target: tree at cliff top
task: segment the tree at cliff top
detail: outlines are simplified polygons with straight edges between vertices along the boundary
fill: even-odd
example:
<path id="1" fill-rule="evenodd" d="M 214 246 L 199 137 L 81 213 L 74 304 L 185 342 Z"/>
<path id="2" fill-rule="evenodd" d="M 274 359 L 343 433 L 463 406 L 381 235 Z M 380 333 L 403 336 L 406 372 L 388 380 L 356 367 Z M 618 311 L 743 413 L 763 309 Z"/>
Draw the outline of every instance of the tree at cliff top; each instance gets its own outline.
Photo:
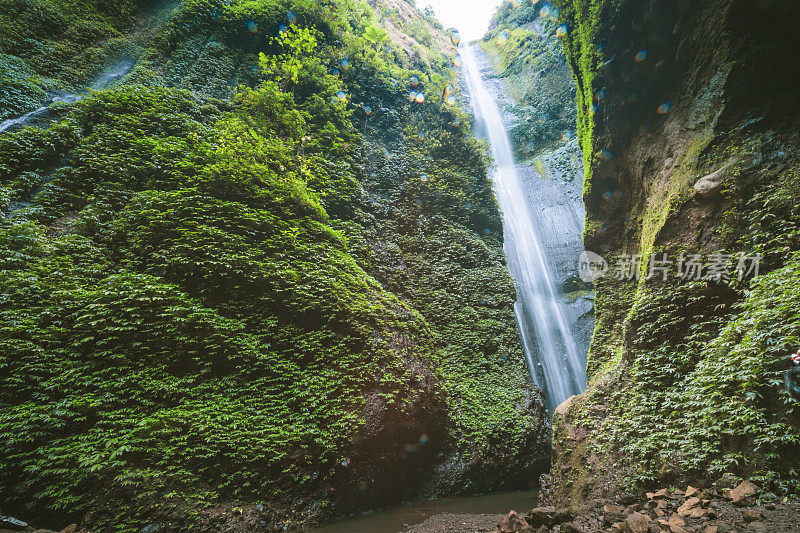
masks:
<path id="1" fill-rule="evenodd" d="M 3 508 L 59 525 L 69 518 L 101 531 L 137 531 L 151 523 L 167 531 L 263 530 L 309 522 L 425 494 L 449 494 L 525 485 L 547 454 L 548 427 L 539 395 L 528 382 L 513 315 L 514 290 L 502 253 L 500 218 L 486 175 L 483 149 L 469 134 L 465 113 L 442 102 L 454 51 L 441 31 L 406 5 L 297 1 L 184 2 L 160 17 L 147 44 L 140 39 L 146 15 L 125 4 L 8 0 L 2 16 L 3 67 L 13 71 L 0 87 L 9 98 L 8 117 L 39 104 L 44 93 L 81 88 L 122 50 L 138 61 L 124 84 L 50 111 L 39 124 L 0 136 L 0 279 L 0 438 Z M 88 46 L 99 51 L 81 63 L 50 64 L 43 55 Z M 401 49 L 374 28 L 385 26 L 410 49 Z M 411 40 L 406 30 L 429 36 L 429 46 Z M 42 14 L 41 27 L 20 28 Z"/>

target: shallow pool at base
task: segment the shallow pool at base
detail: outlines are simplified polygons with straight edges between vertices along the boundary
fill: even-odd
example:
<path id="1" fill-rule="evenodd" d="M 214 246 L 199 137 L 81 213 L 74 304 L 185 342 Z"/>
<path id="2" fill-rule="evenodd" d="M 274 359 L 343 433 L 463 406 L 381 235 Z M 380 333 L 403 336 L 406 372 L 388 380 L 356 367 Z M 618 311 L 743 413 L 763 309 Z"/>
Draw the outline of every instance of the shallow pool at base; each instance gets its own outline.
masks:
<path id="1" fill-rule="evenodd" d="M 537 491 L 522 491 L 456 498 L 447 498 L 410 503 L 377 511 L 366 513 L 339 521 L 314 530 L 309 530 L 309 533 L 354 533 L 358 532 L 381 533 L 400 533 L 411 527 L 439 514 L 487 514 L 502 515 L 513 509 L 523 514 L 537 505 Z"/>

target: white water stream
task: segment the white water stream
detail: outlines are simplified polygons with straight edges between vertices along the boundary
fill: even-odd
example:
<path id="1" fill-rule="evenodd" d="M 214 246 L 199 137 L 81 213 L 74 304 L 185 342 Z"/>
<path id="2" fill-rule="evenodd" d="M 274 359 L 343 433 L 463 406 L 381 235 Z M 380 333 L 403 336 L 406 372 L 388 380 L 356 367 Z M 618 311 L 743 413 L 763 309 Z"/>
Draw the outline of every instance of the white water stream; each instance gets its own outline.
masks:
<path id="1" fill-rule="evenodd" d="M 522 185 L 508 134 L 495 98 L 487 88 L 477 62 L 474 45 L 462 46 L 461 54 L 464 59 L 464 69 L 469 88 L 477 129 L 484 132 L 490 144 L 496 166 L 493 176 L 494 190 L 504 218 L 504 247 L 517 288 L 516 316 L 529 369 L 538 386 L 545 392 L 548 407 L 551 411 L 564 400 L 583 391 L 586 385 L 585 355 L 581 353 L 568 321 L 566 311 L 558 293 L 542 239 L 542 226 L 532 204 L 527 198 Z"/>
<path id="2" fill-rule="evenodd" d="M 62 103 L 74 103 L 82 99 L 86 93 L 75 93 L 53 97 L 44 105 L 18 117 L 6 120 L 0 123 L 0 134 L 13 128 L 24 126 L 33 119 L 47 113 L 51 105 Z M 135 63 L 133 60 L 125 58 L 117 61 L 98 76 L 90 86 L 91 90 L 99 90 L 107 88 L 128 74 L 132 69 Z"/>

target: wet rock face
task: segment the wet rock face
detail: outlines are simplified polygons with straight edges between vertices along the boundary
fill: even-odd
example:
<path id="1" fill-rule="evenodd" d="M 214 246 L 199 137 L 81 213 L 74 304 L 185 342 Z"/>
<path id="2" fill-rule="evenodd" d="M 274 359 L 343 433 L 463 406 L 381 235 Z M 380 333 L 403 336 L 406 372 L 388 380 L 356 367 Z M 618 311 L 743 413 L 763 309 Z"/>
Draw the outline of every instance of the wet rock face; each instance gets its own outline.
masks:
<path id="1" fill-rule="evenodd" d="M 784 195 L 794 205 L 800 156 L 797 148 L 798 72 L 786 70 L 800 51 L 800 5 L 792 2 L 734 0 L 703 2 L 602 0 L 590 3 L 558 2 L 571 28 L 582 27 L 565 38 L 568 55 L 578 86 L 581 147 L 589 153 L 584 199 L 587 212 L 586 248 L 611 260 L 618 254 L 640 254 L 645 264 L 638 272 L 645 278 L 651 253 L 666 254 L 676 260 L 682 252 L 707 257 L 720 251 L 763 254 L 760 274 L 784 269 L 798 246 L 781 238 L 794 219 L 786 207 L 774 210 L 768 207 Z M 556 506 L 585 504 L 595 497 L 609 497 L 619 491 L 620 482 L 640 476 L 667 481 L 710 480 L 709 464 L 742 450 L 747 455 L 736 474 L 750 476 L 762 458 L 744 443 L 760 430 L 748 425 L 744 441 L 728 434 L 738 409 L 751 409 L 770 419 L 787 412 L 792 403 L 781 382 L 783 353 L 765 344 L 748 346 L 750 357 L 732 362 L 711 351 L 711 342 L 734 328 L 734 303 L 747 302 L 753 309 L 766 310 L 771 306 L 746 294 L 755 282 L 707 278 L 692 288 L 672 271 L 667 277 L 628 282 L 606 277 L 596 282 L 596 327 L 589 355 L 590 390 L 563 408 L 554 421 L 553 500 Z M 736 391 L 746 380 L 768 391 L 765 405 L 755 405 Z M 703 417 L 716 423 L 724 435 L 703 440 L 689 452 L 689 444 L 701 431 Z M 758 336 L 792 320 L 788 316 L 777 316 L 755 327 Z M 788 466 L 775 461 L 768 466 L 778 477 L 788 475 Z M 728 337 L 722 344 L 729 353 L 743 342 L 740 337 Z M 723 393 L 715 398 L 701 392 L 701 381 Z M 702 497 L 683 512 L 703 514 Z M 722 377 L 728 364 L 736 364 L 742 374 Z M 702 339 L 689 333 L 689 328 L 701 328 L 707 333 Z M 796 416 L 793 421 L 782 433 L 797 434 Z M 755 368 L 769 368 L 770 380 Z M 775 225 L 762 222 L 776 216 Z"/>

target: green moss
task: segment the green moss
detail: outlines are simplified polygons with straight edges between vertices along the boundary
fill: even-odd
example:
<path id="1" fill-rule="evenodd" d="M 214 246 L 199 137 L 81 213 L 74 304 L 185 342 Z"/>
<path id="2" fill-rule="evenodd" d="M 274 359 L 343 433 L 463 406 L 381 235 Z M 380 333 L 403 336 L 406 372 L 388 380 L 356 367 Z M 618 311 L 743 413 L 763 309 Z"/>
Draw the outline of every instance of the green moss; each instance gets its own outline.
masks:
<path id="1" fill-rule="evenodd" d="M 2 285 L 0 379 L 2 454 L 14 466 L 0 470 L 0 490 L 34 517 L 81 520 L 102 531 L 138 531 L 146 523 L 163 523 L 180 530 L 203 530 L 209 507 L 215 509 L 217 525 L 236 518 L 225 509 L 265 503 L 264 521 L 277 528 L 388 502 L 397 495 L 396 477 L 407 474 L 410 490 L 419 490 L 439 454 L 458 458 L 470 467 L 444 490 L 484 490 L 502 484 L 543 457 L 546 433 L 541 407 L 531 395 L 513 316 L 513 283 L 505 267 L 499 235 L 501 220 L 486 174 L 482 146 L 469 135 L 463 111 L 441 105 L 442 88 L 451 80 L 437 51 L 426 56 L 442 70 L 408 71 L 392 49 L 377 49 L 360 36 L 376 20 L 367 6 L 344 0 L 325 10 L 315 2 L 185 2 L 162 27 L 125 85 L 92 94 L 56 114 L 42 127 L 26 127 L 0 137 Z M 93 16 L 92 42 L 106 42 L 100 30 L 134 15 L 124 10 Z M 428 432 L 433 452 L 412 455 L 403 448 L 413 432 Z M 417 74 L 429 99 L 424 106 L 408 102 L 405 80 Z M 70 20 L 94 6 L 64 5 L 62 10 L 46 9 L 57 20 Z M 300 21 L 285 39 L 272 38 L 290 8 Z M 227 77 L 255 65 L 262 67 L 241 86 Z M 255 39 L 246 27 L 249 19 L 261 29 Z M 34 53 L 25 65 L 41 65 Z"/>

